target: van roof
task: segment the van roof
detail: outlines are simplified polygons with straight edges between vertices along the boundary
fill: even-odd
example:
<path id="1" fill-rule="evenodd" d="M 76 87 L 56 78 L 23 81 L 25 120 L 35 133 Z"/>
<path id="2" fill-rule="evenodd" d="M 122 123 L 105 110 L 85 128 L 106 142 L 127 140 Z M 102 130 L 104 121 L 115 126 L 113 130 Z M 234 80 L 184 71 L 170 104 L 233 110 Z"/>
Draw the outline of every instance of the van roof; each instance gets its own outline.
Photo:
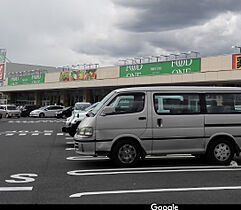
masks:
<path id="1" fill-rule="evenodd" d="M 155 91 L 174 92 L 241 92 L 241 88 L 239 87 L 219 87 L 201 86 L 144 86 L 140 87 L 136 87 L 124 88 L 116 89 L 115 91 L 119 93 L 120 92 L 125 92 L 142 91 Z"/>

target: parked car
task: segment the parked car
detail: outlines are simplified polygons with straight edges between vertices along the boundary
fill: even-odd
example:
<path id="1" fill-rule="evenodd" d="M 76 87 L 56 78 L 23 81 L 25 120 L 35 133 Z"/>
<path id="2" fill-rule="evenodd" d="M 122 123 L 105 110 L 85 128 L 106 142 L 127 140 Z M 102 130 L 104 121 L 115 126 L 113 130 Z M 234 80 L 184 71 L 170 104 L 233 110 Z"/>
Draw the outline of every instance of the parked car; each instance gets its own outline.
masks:
<path id="1" fill-rule="evenodd" d="M 80 113 L 84 111 L 84 110 L 90 106 L 91 106 L 91 103 L 87 102 L 76 102 L 74 108 L 73 112 L 72 110 L 72 114 L 71 116 L 67 118 L 66 123 L 66 125 L 70 125 L 70 124 L 73 119 L 74 118 Z"/>
<path id="2" fill-rule="evenodd" d="M 73 108 L 74 107 L 70 106 L 68 107 L 67 107 L 60 111 L 56 112 L 56 117 L 59 118 L 63 118 L 70 117 L 72 114 Z"/>
<path id="3" fill-rule="evenodd" d="M 57 105 L 51 105 L 43 107 L 42 107 L 38 109 L 31 111 L 29 116 L 32 117 L 41 117 L 39 118 L 48 117 L 56 117 L 56 112 L 57 112 L 63 109 L 64 107 L 65 106 Z"/>
<path id="4" fill-rule="evenodd" d="M 0 105 L 0 108 L 2 117 L 5 116 L 6 118 L 17 117 L 19 118 L 20 117 L 20 113 L 21 113 L 19 109 L 17 109 L 16 105 L 10 104 L 6 104 L 8 105 Z"/>
<path id="5" fill-rule="evenodd" d="M 78 111 L 76 112 L 80 111 L 83 111 L 92 104 L 88 102 L 76 102 L 74 107 L 74 111 Z"/>
<path id="6" fill-rule="evenodd" d="M 29 116 L 30 112 L 34 110 L 38 109 L 42 106 L 38 105 L 26 105 L 22 107 L 21 110 L 21 116 L 23 117 L 25 117 Z"/>
<path id="7" fill-rule="evenodd" d="M 67 126 L 62 127 L 62 132 L 67 133 L 69 133 L 73 138 L 74 134 L 75 136 L 76 130 L 81 121 L 85 118 L 87 113 L 95 108 L 99 103 L 98 101 L 97 103 L 95 103 L 88 107 L 83 111 L 79 113 L 73 118 L 72 119 L 68 124 L 65 125 Z"/>

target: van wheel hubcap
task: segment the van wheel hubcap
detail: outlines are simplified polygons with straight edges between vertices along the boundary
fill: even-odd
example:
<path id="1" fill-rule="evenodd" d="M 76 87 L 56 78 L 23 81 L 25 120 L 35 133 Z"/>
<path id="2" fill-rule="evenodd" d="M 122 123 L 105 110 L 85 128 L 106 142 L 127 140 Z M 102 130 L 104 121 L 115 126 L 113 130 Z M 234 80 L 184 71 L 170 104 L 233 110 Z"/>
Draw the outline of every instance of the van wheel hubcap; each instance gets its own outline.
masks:
<path id="1" fill-rule="evenodd" d="M 135 159 L 137 155 L 137 153 L 135 147 L 133 147 L 133 146 L 129 144 L 126 144 L 122 146 L 119 150 L 119 155 L 118 153 L 119 160 L 123 163 L 128 164 L 132 163 Z"/>
<path id="2" fill-rule="evenodd" d="M 231 153 L 230 147 L 226 144 L 225 143 L 221 143 L 217 145 L 216 146 L 214 150 L 214 155 L 217 160 L 221 161 L 225 161 L 230 157 Z"/>

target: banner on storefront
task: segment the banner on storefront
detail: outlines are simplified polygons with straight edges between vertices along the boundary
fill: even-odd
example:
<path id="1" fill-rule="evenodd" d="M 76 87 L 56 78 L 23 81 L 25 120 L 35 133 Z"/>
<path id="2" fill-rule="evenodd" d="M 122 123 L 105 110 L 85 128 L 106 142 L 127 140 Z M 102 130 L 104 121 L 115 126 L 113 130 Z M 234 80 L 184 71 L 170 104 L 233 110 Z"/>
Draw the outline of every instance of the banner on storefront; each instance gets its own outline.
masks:
<path id="1" fill-rule="evenodd" d="M 8 80 L 8 85 L 16 85 L 31 84 L 35 84 L 44 83 L 45 79 L 45 74 L 39 74 L 35 75 L 29 75 L 23 76 L 9 77 Z"/>
<path id="2" fill-rule="evenodd" d="M 0 80 L 3 80 L 4 78 L 4 64 L 0 64 Z"/>
<path id="3" fill-rule="evenodd" d="M 232 69 L 241 69 L 241 54 L 234 54 L 236 55 L 232 55 Z"/>
<path id="4" fill-rule="evenodd" d="M 6 59 L 6 49 L 0 49 L 0 64 L 4 64 Z"/>
<path id="5" fill-rule="evenodd" d="M 89 80 L 96 79 L 97 77 L 96 69 L 93 69 L 89 70 L 78 70 L 70 72 L 61 72 L 59 77 L 59 81 L 70 81 L 85 80 Z"/>
<path id="6" fill-rule="evenodd" d="M 130 65 L 120 66 L 120 77 L 134 77 L 150 75 L 172 74 L 182 74 L 196 72 L 200 72 L 201 69 L 200 58 L 197 58 L 193 59 L 186 59 L 170 61 L 153 63 L 142 64 Z"/>

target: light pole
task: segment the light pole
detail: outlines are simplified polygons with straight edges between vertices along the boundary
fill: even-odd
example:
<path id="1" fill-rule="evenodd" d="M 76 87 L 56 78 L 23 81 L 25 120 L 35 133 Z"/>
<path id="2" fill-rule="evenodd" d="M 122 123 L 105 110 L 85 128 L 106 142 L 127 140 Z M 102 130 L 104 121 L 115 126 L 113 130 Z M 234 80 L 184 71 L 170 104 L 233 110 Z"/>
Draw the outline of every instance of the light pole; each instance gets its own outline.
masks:
<path id="1" fill-rule="evenodd" d="M 233 49 L 238 48 L 240 51 L 241 54 L 241 47 L 237 46 L 232 46 Z"/>

